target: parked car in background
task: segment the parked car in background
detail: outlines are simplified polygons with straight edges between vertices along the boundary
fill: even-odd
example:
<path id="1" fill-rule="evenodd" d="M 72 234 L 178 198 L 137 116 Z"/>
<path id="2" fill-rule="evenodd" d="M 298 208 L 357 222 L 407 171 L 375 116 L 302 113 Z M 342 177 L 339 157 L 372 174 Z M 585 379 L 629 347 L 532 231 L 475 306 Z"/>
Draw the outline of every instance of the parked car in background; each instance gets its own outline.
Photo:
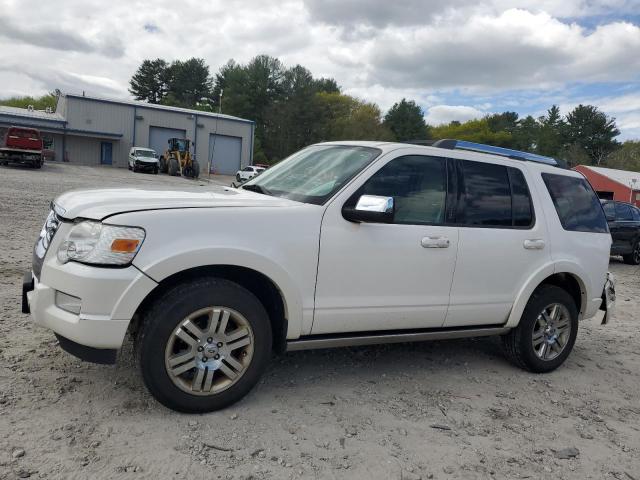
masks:
<path id="1" fill-rule="evenodd" d="M 612 237 L 611 255 L 621 255 L 625 263 L 633 265 L 640 265 L 640 209 L 629 203 L 614 201 L 602 201 L 602 204 Z"/>
<path id="2" fill-rule="evenodd" d="M 138 147 L 131 147 L 128 157 L 128 167 L 135 172 L 142 171 L 148 171 L 157 174 L 159 169 L 159 163 L 158 156 L 153 149 Z"/>
<path id="3" fill-rule="evenodd" d="M 0 144 L 0 164 L 6 165 L 10 163 L 15 163 L 28 165 L 34 168 L 40 168 L 44 165 L 43 146 L 43 142 L 39 130 L 30 128 L 12 126 L 9 127 Z"/>
<path id="4" fill-rule="evenodd" d="M 243 182 L 248 180 L 258 175 L 266 170 L 266 168 L 255 165 L 245 167 L 241 170 L 236 173 L 236 180 L 239 182 Z"/>
<path id="5" fill-rule="evenodd" d="M 361 141 L 322 143 L 305 148 L 237 188 L 219 187 L 196 191 L 112 189 L 68 192 L 55 199 L 34 249 L 32 270 L 24 276 L 22 310 L 56 333 L 61 347 L 84 360 L 114 364 L 126 333 L 132 333 L 144 382 L 155 398 L 170 408 L 187 412 L 204 412 L 223 408 L 245 396 L 265 371 L 273 352 L 370 344 L 495 335 L 501 335 L 506 354 L 515 365 L 532 372 L 551 372 L 567 359 L 576 341 L 580 320 L 591 318 L 601 309 L 607 324 L 614 306 L 615 290 L 608 268 L 611 239 L 603 210 L 593 189 L 579 173 L 558 167 L 554 159 L 515 151 L 457 141 L 439 142 L 430 147 L 394 143 Z"/>

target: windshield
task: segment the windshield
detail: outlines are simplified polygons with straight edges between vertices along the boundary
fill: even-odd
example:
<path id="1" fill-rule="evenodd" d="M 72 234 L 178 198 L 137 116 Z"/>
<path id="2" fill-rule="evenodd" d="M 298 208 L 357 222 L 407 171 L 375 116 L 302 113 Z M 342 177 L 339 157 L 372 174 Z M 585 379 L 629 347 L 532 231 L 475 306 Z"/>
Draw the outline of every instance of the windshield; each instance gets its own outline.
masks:
<path id="1" fill-rule="evenodd" d="M 149 157 L 154 158 L 155 156 L 153 151 L 147 150 L 137 150 L 136 152 L 136 156 L 141 157 Z"/>
<path id="2" fill-rule="evenodd" d="M 242 188 L 306 203 L 321 205 L 359 172 L 373 161 L 381 152 L 375 148 L 352 146 L 318 145 L 309 147 L 298 152 L 245 183 Z"/>

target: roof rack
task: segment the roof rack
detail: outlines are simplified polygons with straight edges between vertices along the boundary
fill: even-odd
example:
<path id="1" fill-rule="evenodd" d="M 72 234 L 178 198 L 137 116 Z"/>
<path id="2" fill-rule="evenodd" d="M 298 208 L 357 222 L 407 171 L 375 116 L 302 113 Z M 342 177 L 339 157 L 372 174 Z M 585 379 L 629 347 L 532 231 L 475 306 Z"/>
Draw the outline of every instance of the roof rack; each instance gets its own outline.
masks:
<path id="1" fill-rule="evenodd" d="M 467 141 L 461 140 L 443 139 L 435 142 L 431 145 L 435 147 L 456 150 L 463 150 L 503 156 L 513 159 L 541 163 L 562 168 L 563 166 L 561 162 L 553 158 L 526 152 Z"/>

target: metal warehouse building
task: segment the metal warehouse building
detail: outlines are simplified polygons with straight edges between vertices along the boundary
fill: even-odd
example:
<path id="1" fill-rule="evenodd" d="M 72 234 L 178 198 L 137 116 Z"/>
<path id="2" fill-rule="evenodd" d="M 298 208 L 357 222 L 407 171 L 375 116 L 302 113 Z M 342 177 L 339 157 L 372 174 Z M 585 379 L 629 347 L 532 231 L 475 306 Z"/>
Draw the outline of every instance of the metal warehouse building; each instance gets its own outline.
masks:
<path id="1" fill-rule="evenodd" d="M 211 173 L 232 175 L 241 168 L 252 163 L 254 129 L 255 125 L 253 121 L 221 114 L 136 102 L 67 94 L 60 94 L 55 112 L 49 112 L 0 106 L 0 130 L 12 125 L 38 128 L 42 133 L 48 160 L 63 161 L 83 165 L 109 165 L 126 168 L 129 150 L 133 146 L 153 148 L 159 155 L 167 149 L 167 139 L 174 137 L 190 139 L 193 144 L 192 151 L 204 172 L 209 164 Z"/>
<path id="2" fill-rule="evenodd" d="M 573 168 L 585 176 L 601 199 L 608 199 L 632 203 L 640 207 L 640 173 L 638 172 L 620 170 L 593 166 L 580 165 Z"/>

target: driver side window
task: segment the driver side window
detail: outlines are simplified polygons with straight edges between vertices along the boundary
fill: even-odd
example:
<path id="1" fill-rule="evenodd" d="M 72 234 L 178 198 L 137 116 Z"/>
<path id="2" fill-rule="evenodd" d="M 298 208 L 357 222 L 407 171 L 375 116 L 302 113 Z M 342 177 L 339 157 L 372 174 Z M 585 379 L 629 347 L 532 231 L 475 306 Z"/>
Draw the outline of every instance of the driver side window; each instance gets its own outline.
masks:
<path id="1" fill-rule="evenodd" d="M 378 171 L 360 188 L 355 196 L 357 200 L 362 195 L 373 195 L 393 197 L 395 204 L 394 224 L 444 224 L 445 220 L 446 181 L 446 159 L 437 157 L 413 155 L 396 158 L 388 163 Z"/>

